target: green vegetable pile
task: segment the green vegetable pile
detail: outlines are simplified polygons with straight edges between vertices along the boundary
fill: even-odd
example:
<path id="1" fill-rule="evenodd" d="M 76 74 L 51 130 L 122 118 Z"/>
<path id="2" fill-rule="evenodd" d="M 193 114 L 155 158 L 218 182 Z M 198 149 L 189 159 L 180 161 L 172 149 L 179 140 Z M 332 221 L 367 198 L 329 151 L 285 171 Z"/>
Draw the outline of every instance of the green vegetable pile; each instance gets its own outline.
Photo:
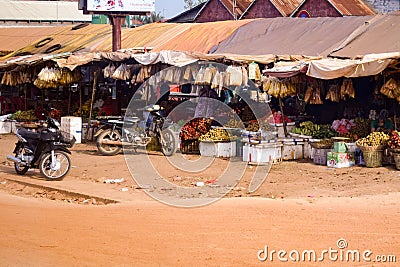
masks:
<path id="1" fill-rule="evenodd" d="M 337 134 L 332 130 L 330 125 L 322 125 L 314 124 L 314 123 L 310 121 L 306 121 L 301 123 L 300 123 L 299 127 L 293 128 L 292 133 L 304 135 L 308 136 L 312 136 L 313 138 L 320 139 L 328 139 L 333 137 Z"/>
<path id="2" fill-rule="evenodd" d="M 33 110 L 23 111 L 19 110 L 13 114 L 9 117 L 10 119 L 15 120 L 21 122 L 28 122 L 37 121 L 38 119 L 35 114 L 35 111 Z"/>

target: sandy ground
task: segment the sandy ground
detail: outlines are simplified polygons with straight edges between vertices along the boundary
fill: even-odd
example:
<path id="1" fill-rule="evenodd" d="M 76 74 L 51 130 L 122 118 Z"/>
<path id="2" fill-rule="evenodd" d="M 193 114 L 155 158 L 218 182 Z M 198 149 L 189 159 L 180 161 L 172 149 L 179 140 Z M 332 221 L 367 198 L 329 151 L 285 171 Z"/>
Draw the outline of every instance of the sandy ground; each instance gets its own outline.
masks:
<path id="1" fill-rule="evenodd" d="M 75 146 L 71 157 L 73 166 L 68 176 L 61 182 L 48 182 L 43 180 L 37 171 L 31 171 L 24 177 L 15 175 L 13 168 L 5 159 L 5 155 L 11 152 L 16 138 L 11 135 L 0 135 L 0 154 L 4 156 L 0 163 L 0 266 L 185 266 L 189 265 L 200 266 L 397 266 L 397 263 L 377 263 L 376 256 L 381 255 L 392 261 L 394 254 L 400 262 L 400 173 L 391 166 L 371 169 L 360 167 L 341 169 L 330 169 L 307 162 L 285 162 L 273 166 L 267 179 L 257 192 L 249 194 L 247 188 L 254 168 L 247 167 L 245 175 L 229 196 L 211 205 L 199 208 L 175 208 L 160 203 L 145 195 L 132 179 L 122 155 L 107 157 L 98 155 L 94 145 L 80 144 Z M 41 197 L 45 193 L 24 195 L 24 190 L 18 187 L 7 187 L 7 179 L 15 179 L 37 184 L 118 200 L 120 204 L 98 205 L 80 205 L 64 201 L 56 194 L 52 194 L 54 201 Z M 151 157 L 153 161 L 171 181 L 189 186 L 198 181 L 209 181 L 214 179 L 227 163 L 222 159 L 215 162 L 214 168 L 195 174 L 185 174 L 165 165 L 159 154 L 155 153 Z M 372 251 L 369 262 L 361 257 L 360 261 L 330 260 L 326 253 L 322 262 L 302 261 L 301 254 L 304 250 L 314 250 L 320 259 L 322 251 L 335 249 L 345 255 L 347 250 Z M 281 255 L 289 261 L 281 262 L 275 254 L 264 261 L 258 260 L 258 253 L 266 247 L 270 250 L 300 251 L 300 261 L 293 262 L 288 255 Z M 104 179 L 124 178 L 125 182 L 118 184 L 103 184 Z M 342 238 L 347 241 L 348 246 L 342 250 L 338 248 L 337 241 Z"/>

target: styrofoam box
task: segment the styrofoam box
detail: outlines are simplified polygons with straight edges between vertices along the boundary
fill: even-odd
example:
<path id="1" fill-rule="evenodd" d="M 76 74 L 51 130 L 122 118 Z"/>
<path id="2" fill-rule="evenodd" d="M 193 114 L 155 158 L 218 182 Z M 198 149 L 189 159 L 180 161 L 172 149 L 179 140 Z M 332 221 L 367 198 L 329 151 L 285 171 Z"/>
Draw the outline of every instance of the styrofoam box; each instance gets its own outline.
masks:
<path id="1" fill-rule="evenodd" d="M 278 135 L 278 137 L 285 137 L 283 123 L 279 123 L 281 124 L 270 124 L 273 125 L 275 127 Z M 295 122 L 290 122 L 286 124 L 287 132 L 290 134 L 292 130 L 296 127 L 295 124 Z"/>
<path id="2" fill-rule="evenodd" d="M 16 133 L 16 122 L 14 121 L 0 121 L 0 134 Z"/>
<path id="3" fill-rule="evenodd" d="M 81 143 L 82 137 L 82 121 L 81 117 L 75 117 L 70 116 L 66 117 L 62 117 L 61 120 L 61 131 L 63 131 L 73 135 L 75 137 L 76 141 L 76 143 Z"/>
<path id="4" fill-rule="evenodd" d="M 213 157 L 232 157 L 236 156 L 236 141 L 232 141 L 230 142 L 200 142 L 199 145 L 200 155 L 204 156 Z"/>
<path id="5" fill-rule="evenodd" d="M 314 151 L 316 149 L 311 146 L 312 141 L 313 142 L 318 142 L 321 140 L 319 139 L 309 139 L 308 141 L 304 143 L 304 158 L 307 159 L 313 159 L 314 157 Z"/>
<path id="6" fill-rule="evenodd" d="M 247 162 L 258 163 L 265 163 L 272 162 L 278 159 L 281 159 L 282 155 L 282 145 L 277 143 L 263 144 L 251 145 L 253 144 L 246 143 L 243 147 L 243 161 Z"/>
<path id="7" fill-rule="evenodd" d="M 282 159 L 285 160 L 290 160 L 303 159 L 304 157 L 304 142 L 283 142 L 282 153 Z"/>

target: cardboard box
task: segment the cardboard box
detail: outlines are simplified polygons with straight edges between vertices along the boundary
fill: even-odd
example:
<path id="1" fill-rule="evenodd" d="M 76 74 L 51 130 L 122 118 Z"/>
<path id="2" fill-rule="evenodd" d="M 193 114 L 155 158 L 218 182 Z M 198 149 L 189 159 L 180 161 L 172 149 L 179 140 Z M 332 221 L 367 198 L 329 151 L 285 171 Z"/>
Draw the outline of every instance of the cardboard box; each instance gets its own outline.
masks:
<path id="1" fill-rule="evenodd" d="M 345 142 L 334 142 L 334 152 L 341 153 L 346 153 L 347 151 L 347 147 Z"/>
<path id="2" fill-rule="evenodd" d="M 355 165 L 355 160 L 354 153 L 344 153 L 332 152 L 328 152 L 327 155 L 327 166 L 330 167 L 339 168 L 350 167 Z"/>
<path id="3" fill-rule="evenodd" d="M 332 149 L 327 149 L 315 148 L 313 154 L 313 162 L 316 164 L 323 165 L 327 165 L 327 154 L 328 152 L 332 152 Z"/>

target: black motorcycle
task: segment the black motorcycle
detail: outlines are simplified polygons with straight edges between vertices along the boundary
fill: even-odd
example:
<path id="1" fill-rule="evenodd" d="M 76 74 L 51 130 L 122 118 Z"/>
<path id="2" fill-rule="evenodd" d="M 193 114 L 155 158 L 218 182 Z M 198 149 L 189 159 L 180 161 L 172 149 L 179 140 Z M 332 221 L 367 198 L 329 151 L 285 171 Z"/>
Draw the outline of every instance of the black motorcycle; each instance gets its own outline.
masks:
<path id="1" fill-rule="evenodd" d="M 72 135 L 60 131 L 60 125 L 58 121 L 52 118 L 48 117 L 42 127 L 37 133 L 24 128 L 17 129 L 16 136 L 18 137 L 18 141 L 13 152 L 15 156 L 7 155 L 7 159 L 8 159 L 14 162 L 15 171 L 20 175 L 24 174 L 31 168 L 38 168 L 43 176 L 45 176 L 47 180 L 62 180 L 71 168 L 71 162 L 68 154 L 71 154 L 68 148 L 71 148 L 74 144 L 76 140 Z"/>
<path id="2" fill-rule="evenodd" d="M 158 105 L 153 105 L 142 108 L 150 114 L 146 127 L 144 122 L 140 127 L 140 118 L 136 117 L 106 117 L 102 119 L 100 117 L 100 127 L 95 134 L 97 148 L 101 154 L 109 156 L 118 154 L 122 149 L 123 146 L 129 147 L 135 149 L 139 147 L 145 147 L 151 142 L 151 138 L 155 137 L 158 141 L 161 147 L 161 152 L 166 156 L 170 156 L 175 153 L 177 146 L 177 141 L 174 133 L 168 128 L 169 124 L 161 114 L 160 111 L 163 109 Z"/>

